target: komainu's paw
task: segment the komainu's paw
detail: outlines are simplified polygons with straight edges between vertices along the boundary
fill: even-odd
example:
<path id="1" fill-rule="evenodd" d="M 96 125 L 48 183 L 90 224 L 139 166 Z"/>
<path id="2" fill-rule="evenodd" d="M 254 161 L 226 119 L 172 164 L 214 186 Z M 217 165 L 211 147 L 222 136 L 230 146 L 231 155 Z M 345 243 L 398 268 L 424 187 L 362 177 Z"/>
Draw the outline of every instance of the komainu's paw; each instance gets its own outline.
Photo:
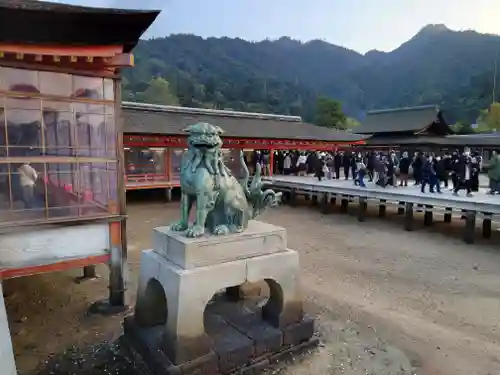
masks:
<path id="1" fill-rule="evenodd" d="M 229 227 L 226 225 L 223 224 L 221 225 L 216 226 L 213 232 L 214 235 L 225 235 L 229 233 L 230 233 Z"/>
<path id="2" fill-rule="evenodd" d="M 205 231 L 204 227 L 197 225 L 193 225 L 193 226 L 187 229 L 186 234 L 187 237 L 193 237 L 191 238 L 199 237 L 203 236 Z"/>
<path id="3" fill-rule="evenodd" d="M 188 224 L 181 221 L 180 221 L 171 225 L 170 228 L 173 231 L 178 231 L 178 232 L 186 230 L 188 228 Z"/>

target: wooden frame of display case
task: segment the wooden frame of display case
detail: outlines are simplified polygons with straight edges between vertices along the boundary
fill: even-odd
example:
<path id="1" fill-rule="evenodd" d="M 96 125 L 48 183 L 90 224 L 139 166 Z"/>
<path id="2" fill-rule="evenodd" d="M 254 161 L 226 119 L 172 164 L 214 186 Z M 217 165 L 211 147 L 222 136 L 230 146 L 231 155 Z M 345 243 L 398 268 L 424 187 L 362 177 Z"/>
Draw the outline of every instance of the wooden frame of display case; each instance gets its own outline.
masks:
<path id="1" fill-rule="evenodd" d="M 3 279 L 83 267 L 86 275 L 92 277 L 93 265 L 103 263 L 109 266 L 109 297 L 104 303 L 94 304 L 96 311 L 103 312 L 123 311 L 125 303 L 124 265 L 126 261 L 126 213 L 121 112 L 121 92 L 120 69 L 133 66 L 133 57 L 130 52 L 142 34 L 156 18 L 160 11 L 140 11 L 83 7 L 42 1 L 19 0 L 0 3 L 0 117 L 0 177 L 0 366 L 4 375 L 15 375 L 16 370 L 2 290 Z M 93 148 L 91 143 L 85 148 L 72 143 L 65 144 L 61 139 L 78 140 L 80 129 L 83 137 L 88 133 L 88 140 L 100 127 L 104 128 L 104 145 Z M 78 78 L 100 82 L 101 90 L 74 83 Z M 25 78 L 32 74 L 36 82 L 8 81 L 17 73 Z M 91 123 L 93 115 L 102 116 L 103 123 Z M 85 108 L 103 108 L 103 113 L 99 114 Z M 42 74 L 48 77 L 44 88 L 41 82 Z M 90 194 L 84 175 L 89 177 Z M 59 111 L 57 106 L 66 107 L 68 111 Z M 57 213 L 56 204 L 64 208 Z M 98 193 L 93 189 L 100 185 Z"/>

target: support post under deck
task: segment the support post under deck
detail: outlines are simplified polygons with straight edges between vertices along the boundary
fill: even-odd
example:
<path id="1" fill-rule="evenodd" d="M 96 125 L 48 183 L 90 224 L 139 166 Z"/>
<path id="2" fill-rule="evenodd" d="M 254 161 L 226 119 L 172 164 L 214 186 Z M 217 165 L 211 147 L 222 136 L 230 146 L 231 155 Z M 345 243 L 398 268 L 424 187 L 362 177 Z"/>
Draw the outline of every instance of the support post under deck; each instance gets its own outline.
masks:
<path id="1" fill-rule="evenodd" d="M 341 201 L 340 212 L 343 213 L 347 213 L 348 209 L 349 202 L 349 198 L 345 196 L 343 196 Z"/>
<path id="2" fill-rule="evenodd" d="M 365 220 L 367 208 L 367 200 L 365 197 L 361 197 L 359 198 L 358 209 L 358 213 L 357 217 L 359 222 L 364 222 Z"/>
<path id="3" fill-rule="evenodd" d="M 405 230 L 408 231 L 413 231 L 414 219 L 414 214 L 413 203 L 409 202 L 408 201 L 405 205 Z"/>
<path id="4" fill-rule="evenodd" d="M 403 207 L 405 204 L 405 202 L 400 201 L 398 207 L 397 214 L 399 215 L 403 215 L 405 211 L 405 208 Z"/>
<path id="5" fill-rule="evenodd" d="M 433 206 L 427 205 L 425 206 L 424 221 L 424 225 L 429 226 L 431 226 L 433 222 L 433 210 L 432 212 Z"/>
<path id="6" fill-rule="evenodd" d="M 321 212 L 324 214 L 328 214 L 330 211 L 330 194 L 328 193 L 322 193 L 321 206 Z"/>
<path id="7" fill-rule="evenodd" d="M 446 211 L 444 215 L 444 222 L 447 223 L 451 223 L 452 221 L 452 208 L 448 207 L 444 210 Z"/>
<path id="8" fill-rule="evenodd" d="M 380 201 L 379 208 L 378 216 L 381 217 L 381 218 L 386 216 L 386 201 L 385 199 L 381 199 Z"/>
<path id="9" fill-rule="evenodd" d="M 467 211 L 465 214 L 465 219 L 464 236 L 464 240 L 467 244 L 471 244 L 474 243 L 476 220 L 476 212 L 474 211 Z"/>
<path id="10" fill-rule="evenodd" d="M 485 215 L 483 219 L 482 229 L 482 233 L 484 238 L 490 238 L 492 233 L 492 225 L 491 214 L 487 213 L 485 213 Z"/>

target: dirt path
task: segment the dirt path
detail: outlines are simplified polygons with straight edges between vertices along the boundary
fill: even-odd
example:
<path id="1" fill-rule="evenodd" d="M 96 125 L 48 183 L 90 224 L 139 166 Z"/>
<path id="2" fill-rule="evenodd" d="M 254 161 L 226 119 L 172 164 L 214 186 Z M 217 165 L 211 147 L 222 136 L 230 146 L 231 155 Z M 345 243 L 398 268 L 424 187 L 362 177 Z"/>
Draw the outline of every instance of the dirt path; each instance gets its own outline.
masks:
<path id="1" fill-rule="evenodd" d="M 289 247 L 300 251 L 303 271 L 302 281 L 308 312 L 316 316 L 324 343 L 317 353 L 301 362 L 284 370 L 285 375 L 326 374 L 408 375 L 413 373 L 412 366 L 418 374 L 482 375 L 497 375 L 500 369 L 499 314 L 500 256 L 490 240 L 473 246 L 463 244 L 453 226 L 440 224 L 430 230 L 403 231 L 396 215 L 384 220 L 370 218 L 360 225 L 353 216 L 334 214 L 326 216 L 309 207 L 291 208 L 285 206 L 265 214 L 261 220 L 287 227 Z M 69 272 L 14 280 L 6 282 L 8 311 L 16 350 L 19 371 L 24 374 L 42 364 L 53 353 L 60 353 L 71 346 L 80 347 L 114 339 L 121 333 L 121 316 L 109 318 L 85 315 L 86 308 L 93 300 L 106 297 L 106 278 L 78 285 L 73 283 Z M 132 304 L 136 288 L 139 251 L 150 246 L 150 229 L 175 219 L 178 207 L 176 203 L 148 203 L 129 205 L 129 255 L 130 273 L 129 296 Z M 99 271 L 106 276 L 103 266 Z"/>

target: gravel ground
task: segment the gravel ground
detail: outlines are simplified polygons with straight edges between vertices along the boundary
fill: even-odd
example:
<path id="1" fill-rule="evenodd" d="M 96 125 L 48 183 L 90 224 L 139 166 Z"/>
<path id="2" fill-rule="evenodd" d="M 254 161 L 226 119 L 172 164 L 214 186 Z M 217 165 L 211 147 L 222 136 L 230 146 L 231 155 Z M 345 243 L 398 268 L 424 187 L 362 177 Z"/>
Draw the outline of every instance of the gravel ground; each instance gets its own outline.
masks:
<path id="1" fill-rule="evenodd" d="M 386 219 L 378 219 L 375 212 L 363 223 L 357 223 L 355 216 L 335 214 L 323 215 L 305 204 L 296 208 L 284 206 L 264 214 L 262 220 L 288 228 L 289 247 L 298 250 L 301 256 L 303 289 L 308 313 L 316 316 L 322 343 L 317 352 L 272 372 L 287 375 L 326 374 L 379 375 L 441 374 L 460 375 L 495 375 L 500 373 L 499 312 L 500 257 L 494 245 L 499 239 L 499 232 L 489 241 L 478 239 L 477 245 L 466 245 L 460 240 L 459 229 L 464 224 L 437 224 L 430 228 L 419 227 L 415 232 L 404 232 L 399 217 L 391 211 Z M 102 278 L 77 284 L 72 281 L 79 272 L 65 272 L 5 281 L 7 305 L 19 372 L 23 374 L 118 374 L 129 375 L 141 373 L 117 345 L 106 345 L 120 335 L 122 316 L 109 317 L 87 316 L 86 310 L 90 303 L 107 295 L 106 268 L 98 267 Z M 151 228 L 175 220 L 178 213 L 178 203 L 138 202 L 129 204 L 129 302 L 134 303 L 140 250 L 150 247 Z"/>

